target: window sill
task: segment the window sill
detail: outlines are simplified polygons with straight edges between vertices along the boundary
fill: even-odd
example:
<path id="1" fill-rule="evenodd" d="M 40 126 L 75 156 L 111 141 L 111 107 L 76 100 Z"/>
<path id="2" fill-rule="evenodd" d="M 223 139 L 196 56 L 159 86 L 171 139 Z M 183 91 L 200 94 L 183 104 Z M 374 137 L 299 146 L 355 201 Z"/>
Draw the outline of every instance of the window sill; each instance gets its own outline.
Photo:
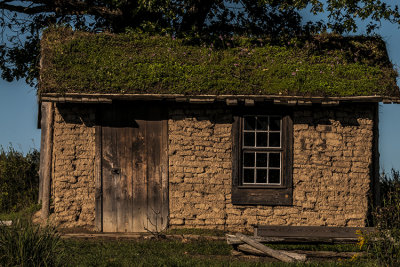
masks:
<path id="1" fill-rule="evenodd" d="M 292 188 L 258 188 L 254 188 L 232 187 L 232 204 L 237 205 L 253 205 L 276 206 L 289 206 L 293 205 Z"/>
<path id="2" fill-rule="evenodd" d="M 239 185 L 241 186 L 237 186 L 237 188 L 242 189 L 285 189 L 288 187 L 284 185 Z"/>

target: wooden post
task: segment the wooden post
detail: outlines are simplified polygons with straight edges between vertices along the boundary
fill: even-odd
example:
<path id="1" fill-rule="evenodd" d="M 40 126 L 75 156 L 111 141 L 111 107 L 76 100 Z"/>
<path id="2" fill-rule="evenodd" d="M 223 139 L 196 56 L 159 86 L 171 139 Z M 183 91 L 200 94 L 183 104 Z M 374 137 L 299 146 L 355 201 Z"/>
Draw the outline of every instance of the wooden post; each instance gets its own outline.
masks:
<path id="1" fill-rule="evenodd" d="M 38 200 L 38 204 L 41 204 L 42 202 L 42 197 L 43 183 L 42 178 L 43 180 L 42 170 L 40 167 L 39 171 L 39 185 Z M 42 102 L 39 101 L 38 104 L 38 116 L 37 127 L 38 129 L 42 129 L 42 123 L 43 123 L 41 119 L 42 117 L 41 112 L 42 106 Z M 40 147 L 40 151 L 44 151 L 44 142 L 41 142 Z M 42 154 L 40 154 L 40 166 L 42 165 Z M 41 132 L 42 134 L 44 133 L 42 132 Z M 41 137 L 42 139 L 44 138 L 42 137 Z"/>
<path id="2" fill-rule="evenodd" d="M 373 164 L 372 165 L 371 176 L 372 192 L 373 196 L 371 198 L 373 202 L 373 207 L 378 207 L 381 205 L 380 200 L 380 191 L 379 180 L 380 176 L 379 171 L 379 160 L 380 156 L 379 151 L 379 103 L 375 103 L 374 117 L 373 126 L 373 143 L 372 160 Z"/>
<path id="3" fill-rule="evenodd" d="M 40 198 L 42 202 L 41 217 L 43 219 L 47 219 L 49 215 L 50 210 L 51 176 L 52 157 L 53 137 L 53 103 L 43 102 L 41 106 L 41 112 L 42 116 L 41 121 L 41 140 L 40 163 L 40 168 L 41 194 Z"/>
<path id="4" fill-rule="evenodd" d="M 162 189 L 161 198 L 162 198 L 161 205 L 161 229 L 163 230 L 167 228 L 169 223 L 168 219 L 169 217 L 169 175 L 168 152 L 168 115 L 167 110 L 164 106 L 163 111 L 162 125 L 161 142 L 161 160 L 160 158 L 161 166 L 161 191 Z"/>
<path id="5" fill-rule="evenodd" d="M 102 214 L 102 162 L 101 164 L 102 158 L 102 128 L 100 124 L 100 118 L 98 118 L 99 112 L 96 112 L 96 116 L 97 124 L 95 127 L 95 223 L 97 231 L 102 232 L 103 230 L 103 224 L 102 226 L 103 221 Z"/>
<path id="6" fill-rule="evenodd" d="M 260 256 L 267 256 L 269 255 L 247 244 L 241 244 L 243 245 L 238 245 L 238 250 L 255 255 Z M 307 258 L 306 255 L 302 254 L 300 254 L 288 251 L 280 250 L 274 250 L 282 254 L 292 258 L 298 261 L 304 262 Z"/>

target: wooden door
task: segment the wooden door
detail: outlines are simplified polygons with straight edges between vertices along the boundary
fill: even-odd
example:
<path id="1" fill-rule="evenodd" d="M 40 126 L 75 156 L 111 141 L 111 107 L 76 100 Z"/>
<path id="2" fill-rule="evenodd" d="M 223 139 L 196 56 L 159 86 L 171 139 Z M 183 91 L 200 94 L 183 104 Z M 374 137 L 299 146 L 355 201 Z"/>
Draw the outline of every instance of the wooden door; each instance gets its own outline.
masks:
<path id="1" fill-rule="evenodd" d="M 167 123 L 165 110 L 161 105 L 157 105 L 132 102 L 128 103 L 119 103 L 103 107 L 101 111 L 101 150 L 102 196 L 102 232 L 134 232 L 159 231 L 166 227 L 168 215 L 168 170 L 167 147 Z"/>

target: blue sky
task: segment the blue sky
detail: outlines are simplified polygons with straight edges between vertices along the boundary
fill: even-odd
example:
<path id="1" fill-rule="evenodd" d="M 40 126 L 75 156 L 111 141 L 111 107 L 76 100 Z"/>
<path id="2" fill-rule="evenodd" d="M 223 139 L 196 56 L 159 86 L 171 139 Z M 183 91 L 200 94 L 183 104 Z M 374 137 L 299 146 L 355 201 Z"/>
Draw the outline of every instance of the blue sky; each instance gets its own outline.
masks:
<path id="1" fill-rule="evenodd" d="M 12 143 L 13 147 L 20 151 L 27 152 L 33 148 L 40 149 L 40 130 L 37 129 L 37 105 L 36 90 L 28 85 L 23 81 L 9 83 L 0 79 L 0 146 L 7 148 Z"/>
<path id="2" fill-rule="evenodd" d="M 24 81 L 19 81 L 10 83 L 0 80 L 0 146 L 6 148 L 11 144 L 17 149 L 25 153 L 33 148 L 40 149 L 40 130 L 37 129 L 37 105 L 36 90 L 25 84 Z M 379 113 L 380 117 L 380 145 L 380 162 L 381 170 L 389 171 L 392 167 L 400 171 L 400 104 L 381 104 Z M 383 21 L 381 29 L 377 33 L 381 35 L 386 43 L 390 59 L 397 69 L 400 64 L 400 30 L 398 26 Z M 393 3 L 395 1 L 387 1 Z M 400 86 L 400 79 L 398 83 Z"/>
<path id="3" fill-rule="evenodd" d="M 400 170 L 400 104 L 381 104 L 379 113 L 380 117 L 380 123 L 379 127 L 380 131 L 379 141 L 380 159 L 380 167 L 387 172 L 392 168 Z M 386 42 L 388 53 L 391 60 L 398 72 L 400 72 L 400 31 L 399 26 L 384 22 L 379 32 L 379 33 Z M 400 79 L 398 78 L 397 83 L 400 87 Z"/>

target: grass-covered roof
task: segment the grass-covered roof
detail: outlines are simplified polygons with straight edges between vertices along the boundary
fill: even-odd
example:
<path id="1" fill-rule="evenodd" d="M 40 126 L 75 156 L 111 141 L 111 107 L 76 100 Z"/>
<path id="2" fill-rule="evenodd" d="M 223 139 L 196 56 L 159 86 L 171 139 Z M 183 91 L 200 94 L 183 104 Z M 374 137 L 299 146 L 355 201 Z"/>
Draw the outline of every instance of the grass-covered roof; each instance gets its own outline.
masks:
<path id="1" fill-rule="evenodd" d="M 212 42 L 196 42 L 192 40 L 176 39 L 170 36 L 150 36 L 146 34 L 113 34 L 105 33 L 93 34 L 73 31 L 65 28 L 49 30 L 43 35 L 39 93 L 65 93 L 160 94 L 210 95 L 280 95 L 313 96 L 399 96 L 399 89 L 396 84 L 396 73 L 388 58 L 384 41 L 376 37 L 344 37 L 332 35 L 319 35 L 305 40 L 297 39 L 283 45 L 274 45 L 264 39 L 254 39 L 239 37 L 222 38 Z"/>

